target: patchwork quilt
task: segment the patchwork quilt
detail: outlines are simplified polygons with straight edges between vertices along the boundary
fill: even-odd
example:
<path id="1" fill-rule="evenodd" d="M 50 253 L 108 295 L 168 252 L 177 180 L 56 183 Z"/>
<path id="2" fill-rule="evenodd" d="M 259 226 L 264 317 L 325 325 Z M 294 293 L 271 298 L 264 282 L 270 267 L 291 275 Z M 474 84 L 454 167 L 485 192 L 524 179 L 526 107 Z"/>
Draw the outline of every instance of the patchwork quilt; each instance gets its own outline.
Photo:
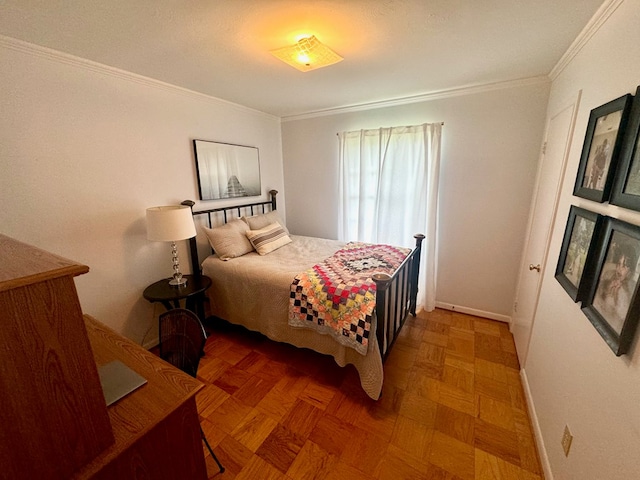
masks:
<path id="1" fill-rule="evenodd" d="M 371 328 L 372 316 L 375 305 L 375 296 L 376 286 L 372 279 L 372 275 L 378 273 L 393 275 L 412 249 L 385 245 L 350 242 L 332 256 L 308 270 L 296 276 L 291 285 L 289 312 L 289 326 L 314 329 L 322 334 L 331 335 L 338 342 L 353 349 L 366 356 Z"/>

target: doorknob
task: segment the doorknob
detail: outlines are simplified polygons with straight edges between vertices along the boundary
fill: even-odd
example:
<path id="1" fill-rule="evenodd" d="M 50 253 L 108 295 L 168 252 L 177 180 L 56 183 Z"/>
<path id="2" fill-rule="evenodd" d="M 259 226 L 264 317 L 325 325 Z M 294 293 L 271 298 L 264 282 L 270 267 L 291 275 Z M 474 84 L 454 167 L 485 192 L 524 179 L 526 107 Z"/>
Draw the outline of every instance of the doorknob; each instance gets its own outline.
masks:
<path id="1" fill-rule="evenodd" d="M 541 268 L 540 264 L 535 265 L 531 264 L 530 263 L 529 268 L 530 271 L 535 270 L 538 272 L 540 272 Z"/>

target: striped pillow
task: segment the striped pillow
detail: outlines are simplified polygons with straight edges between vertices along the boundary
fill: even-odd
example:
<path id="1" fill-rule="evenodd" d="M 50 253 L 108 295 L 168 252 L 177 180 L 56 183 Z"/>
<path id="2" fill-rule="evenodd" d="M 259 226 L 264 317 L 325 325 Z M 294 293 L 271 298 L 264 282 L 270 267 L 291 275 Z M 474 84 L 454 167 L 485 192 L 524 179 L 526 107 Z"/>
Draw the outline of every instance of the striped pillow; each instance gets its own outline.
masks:
<path id="1" fill-rule="evenodd" d="M 265 255 L 291 242 L 292 241 L 283 228 L 279 223 L 273 223 L 259 230 L 248 230 L 246 233 L 247 237 L 256 250 L 261 255 Z"/>
<path id="2" fill-rule="evenodd" d="M 268 226 L 273 223 L 279 223 L 283 227 L 284 231 L 288 234 L 290 233 L 279 215 L 278 211 L 275 210 L 267 213 L 248 217 L 244 216 L 241 219 L 246 222 L 251 230 L 256 230 L 264 228 Z"/>

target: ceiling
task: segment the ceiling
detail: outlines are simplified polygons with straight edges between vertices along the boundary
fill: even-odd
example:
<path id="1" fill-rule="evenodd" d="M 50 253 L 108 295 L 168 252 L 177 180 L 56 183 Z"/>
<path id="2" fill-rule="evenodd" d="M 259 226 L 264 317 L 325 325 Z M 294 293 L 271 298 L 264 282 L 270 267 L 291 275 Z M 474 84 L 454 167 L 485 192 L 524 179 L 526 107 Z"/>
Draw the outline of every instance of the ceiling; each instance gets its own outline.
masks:
<path id="1" fill-rule="evenodd" d="M 601 5 L 603 0 L 182 0 L 0 0 L 0 35 L 12 37 L 230 101 L 284 118 L 324 110 L 411 97 L 463 87 L 527 78 L 548 74 Z M 268 51 L 293 43 L 299 34 L 313 34 L 344 58 L 341 63 L 303 73 L 277 60 Z"/>

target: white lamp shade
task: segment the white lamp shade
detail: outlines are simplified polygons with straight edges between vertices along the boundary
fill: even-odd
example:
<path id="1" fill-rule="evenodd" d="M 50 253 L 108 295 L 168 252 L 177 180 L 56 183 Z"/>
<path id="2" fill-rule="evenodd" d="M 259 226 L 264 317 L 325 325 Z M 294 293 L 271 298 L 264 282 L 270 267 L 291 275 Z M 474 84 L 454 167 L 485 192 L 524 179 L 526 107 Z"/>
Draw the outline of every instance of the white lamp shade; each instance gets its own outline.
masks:
<path id="1" fill-rule="evenodd" d="M 159 206 L 146 209 L 147 229 L 147 239 L 154 241 L 173 241 L 182 240 L 196 236 L 196 230 L 192 215 L 191 208 L 187 206 Z"/>

